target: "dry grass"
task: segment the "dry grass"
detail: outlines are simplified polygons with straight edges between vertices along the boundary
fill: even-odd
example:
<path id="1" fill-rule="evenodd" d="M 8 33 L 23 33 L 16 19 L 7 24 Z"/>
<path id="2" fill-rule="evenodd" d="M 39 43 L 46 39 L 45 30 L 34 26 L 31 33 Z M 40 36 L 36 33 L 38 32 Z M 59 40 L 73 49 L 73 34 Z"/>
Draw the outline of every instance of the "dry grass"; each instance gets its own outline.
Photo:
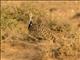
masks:
<path id="1" fill-rule="evenodd" d="M 4 1 L 6 2 L 1 2 L 1 38 L 2 36 L 1 45 L 1 60 L 80 60 L 80 27 L 80 2 L 44 2 L 46 1 L 41 2 L 33 1 L 35 2 L 22 1 L 24 2 L 16 1 Z M 32 24 L 29 28 L 30 11 L 33 15 L 33 19 Z"/>

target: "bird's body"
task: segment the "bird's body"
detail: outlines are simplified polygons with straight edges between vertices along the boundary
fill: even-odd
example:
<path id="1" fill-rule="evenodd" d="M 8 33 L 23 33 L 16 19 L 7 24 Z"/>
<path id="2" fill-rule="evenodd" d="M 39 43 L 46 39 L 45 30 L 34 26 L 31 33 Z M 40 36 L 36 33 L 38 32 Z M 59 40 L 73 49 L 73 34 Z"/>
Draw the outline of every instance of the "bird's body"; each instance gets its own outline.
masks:
<path id="1" fill-rule="evenodd" d="M 28 29 L 30 29 L 30 28 L 33 24 L 32 25 L 32 21 L 30 21 L 29 24 Z"/>

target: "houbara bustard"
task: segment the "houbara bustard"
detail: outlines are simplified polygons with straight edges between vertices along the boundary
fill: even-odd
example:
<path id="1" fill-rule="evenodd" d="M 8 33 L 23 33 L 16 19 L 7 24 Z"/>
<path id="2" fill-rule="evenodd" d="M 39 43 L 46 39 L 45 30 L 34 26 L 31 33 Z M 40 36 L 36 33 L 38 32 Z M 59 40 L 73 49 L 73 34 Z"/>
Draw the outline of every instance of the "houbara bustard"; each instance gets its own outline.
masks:
<path id="1" fill-rule="evenodd" d="M 30 29 L 30 27 L 34 24 L 32 23 L 33 19 L 32 20 L 33 16 L 31 12 L 29 15 L 29 22 L 28 29 Z"/>

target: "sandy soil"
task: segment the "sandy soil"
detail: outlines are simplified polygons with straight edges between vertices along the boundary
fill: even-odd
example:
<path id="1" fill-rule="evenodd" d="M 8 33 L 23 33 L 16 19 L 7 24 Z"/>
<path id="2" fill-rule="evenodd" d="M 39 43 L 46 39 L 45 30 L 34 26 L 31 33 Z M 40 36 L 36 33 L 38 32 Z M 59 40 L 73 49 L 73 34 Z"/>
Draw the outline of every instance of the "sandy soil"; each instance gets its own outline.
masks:
<path id="1" fill-rule="evenodd" d="M 38 9 L 39 10 L 41 11 L 39 12 L 45 12 L 42 14 L 46 13 L 44 18 L 42 20 L 43 25 L 40 27 L 38 25 L 40 23 L 36 23 L 36 22 L 37 20 L 32 21 L 37 24 L 38 28 L 38 32 L 35 25 L 32 28 L 31 26 L 31 30 L 28 30 L 27 26 L 26 25 L 26 24 L 21 21 L 17 22 L 17 23 L 16 27 L 12 26 L 11 25 L 12 30 L 9 30 L 11 29 L 7 27 L 6 29 L 1 31 L 2 38 L 1 43 L 1 60 L 80 60 L 80 48 L 79 48 L 80 46 L 80 2 L 76 1 L 78 2 L 50 2 L 45 1 L 39 2 L 35 1 L 33 2 L 29 1 L 31 2 L 23 1 L 24 2 L 16 1 L 10 1 L 6 2 L 1 2 L 1 7 L 12 6 L 16 7 L 17 6 L 21 8 L 26 5 L 28 5 L 29 6 L 24 8 L 24 9 L 29 7 L 33 7 Z M 67 28 L 64 28 L 64 32 L 59 32 L 51 30 L 50 29 L 47 24 L 50 22 L 48 21 L 52 21 L 53 24 L 54 20 L 56 20 L 58 25 L 59 26 L 63 24 L 64 23 L 69 23 L 70 25 L 71 32 L 70 30 L 70 32 L 66 32 L 65 29 Z M 38 38 L 33 36 L 40 36 L 45 38 Z M 54 28 L 54 27 L 55 26 L 51 27 Z M 25 5 L 23 5 L 24 3 Z M 4 13 L 6 13 L 5 11 Z M 77 14 L 78 12 L 79 14 Z M 35 28 L 35 32 L 34 30 Z"/>

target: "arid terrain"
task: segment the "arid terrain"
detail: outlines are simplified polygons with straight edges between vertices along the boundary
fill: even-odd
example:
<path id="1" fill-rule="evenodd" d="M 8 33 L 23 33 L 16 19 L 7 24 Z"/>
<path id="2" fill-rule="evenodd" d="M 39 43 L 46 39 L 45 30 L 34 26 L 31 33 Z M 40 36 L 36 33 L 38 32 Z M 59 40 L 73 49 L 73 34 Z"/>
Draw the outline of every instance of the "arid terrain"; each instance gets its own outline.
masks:
<path id="1" fill-rule="evenodd" d="M 62 1 L 29 1 L 1 1 L 1 60 L 80 60 L 80 2 L 78 1 L 73 2 L 67 1 L 66 2 Z"/>

